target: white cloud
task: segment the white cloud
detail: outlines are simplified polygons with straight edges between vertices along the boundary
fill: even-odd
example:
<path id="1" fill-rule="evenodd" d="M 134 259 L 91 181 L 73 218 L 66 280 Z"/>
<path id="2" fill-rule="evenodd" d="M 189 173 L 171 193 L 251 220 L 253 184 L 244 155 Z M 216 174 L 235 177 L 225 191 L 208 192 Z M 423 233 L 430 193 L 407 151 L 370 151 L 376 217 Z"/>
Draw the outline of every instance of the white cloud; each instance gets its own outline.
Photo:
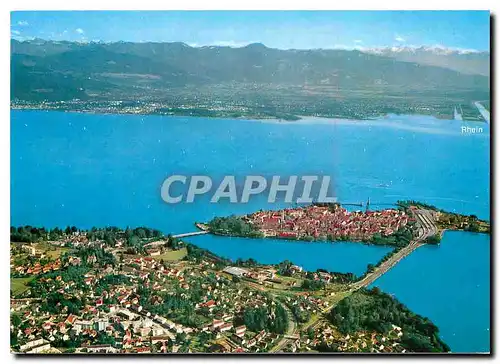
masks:
<path id="1" fill-rule="evenodd" d="M 30 24 L 26 21 L 20 20 L 22 21 L 18 21 L 17 24 L 19 26 L 27 26 Z"/>
<path id="2" fill-rule="evenodd" d="M 395 41 L 400 42 L 404 42 L 406 41 L 402 36 L 398 35 L 396 35 L 395 39 L 394 37 Z"/>
<path id="3" fill-rule="evenodd" d="M 78 28 L 74 30 L 76 31 L 75 32 L 79 34 L 84 34 L 84 30 L 82 28 Z"/>
<path id="4" fill-rule="evenodd" d="M 19 31 L 15 30 L 11 30 L 11 34 L 15 35 L 19 35 L 22 33 Z"/>
<path id="5" fill-rule="evenodd" d="M 362 44 L 364 42 L 362 40 L 358 39 L 353 41 L 355 42 L 354 43 L 358 44 Z"/>

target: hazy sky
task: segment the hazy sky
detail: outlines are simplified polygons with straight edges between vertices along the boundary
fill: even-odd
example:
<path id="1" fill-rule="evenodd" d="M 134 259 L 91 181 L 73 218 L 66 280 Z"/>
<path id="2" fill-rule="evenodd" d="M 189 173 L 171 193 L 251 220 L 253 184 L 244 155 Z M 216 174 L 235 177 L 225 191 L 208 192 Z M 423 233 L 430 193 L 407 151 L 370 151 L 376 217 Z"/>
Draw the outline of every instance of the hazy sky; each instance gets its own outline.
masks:
<path id="1" fill-rule="evenodd" d="M 164 11 L 160 12 L 144 11 L 79 11 L 67 12 L 39 11 L 35 12 L 12 12 L 11 17 L 11 37 L 18 39 L 40 38 L 58 40 L 103 41 L 180 41 L 194 46 L 209 45 L 219 45 L 240 46 L 259 41 L 269 47 L 287 49 L 372 47 L 406 45 L 438 45 L 454 48 L 489 50 L 489 11 L 433 11 L 411 12 L 369 11 L 280 11 L 276 12 L 200 11 Z"/>

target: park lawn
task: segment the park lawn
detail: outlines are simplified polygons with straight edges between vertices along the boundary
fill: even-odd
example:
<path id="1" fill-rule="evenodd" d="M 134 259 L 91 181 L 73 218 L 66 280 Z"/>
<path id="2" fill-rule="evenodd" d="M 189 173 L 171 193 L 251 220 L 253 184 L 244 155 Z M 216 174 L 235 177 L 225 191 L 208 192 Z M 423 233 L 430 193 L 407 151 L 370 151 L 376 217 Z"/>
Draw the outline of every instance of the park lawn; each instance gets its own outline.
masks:
<path id="1" fill-rule="evenodd" d="M 28 277 L 18 278 L 11 278 L 11 287 L 12 293 L 15 297 L 16 296 L 20 294 L 29 289 L 29 287 L 25 285 L 32 280 L 34 279 L 33 275 Z"/>
<path id="2" fill-rule="evenodd" d="M 354 292 L 347 291 L 344 291 L 340 292 L 336 292 L 334 296 L 331 296 L 327 298 L 327 299 L 330 304 L 329 309 L 333 308 L 334 307 L 341 301 L 351 295 Z"/>
<path id="3" fill-rule="evenodd" d="M 301 278 L 291 277 L 280 275 L 276 275 L 276 278 L 282 281 L 282 284 L 275 284 L 276 287 L 281 287 L 282 289 L 286 289 L 288 290 L 294 287 L 299 287 L 303 284 L 303 279 Z M 292 286 L 286 285 L 290 283 L 295 283 L 295 286 Z"/>
<path id="4" fill-rule="evenodd" d="M 303 323 L 299 323 L 299 330 L 304 330 L 304 328 L 309 327 L 317 321 L 318 321 L 319 317 L 319 314 L 317 313 L 313 314 L 311 314 L 310 318 L 307 322 Z"/>
<path id="5" fill-rule="evenodd" d="M 232 280 L 233 277 L 234 276 L 226 272 L 221 271 L 219 274 L 223 277 L 229 280 Z"/>
<path id="6" fill-rule="evenodd" d="M 36 246 L 37 249 L 43 250 L 46 255 L 52 259 L 56 259 L 58 258 L 64 253 L 70 250 L 71 249 L 63 247 L 55 246 L 44 242 L 42 243 L 38 243 Z"/>
<path id="7" fill-rule="evenodd" d="M 13 261 L 16 266 L 24 265 L 27 262 L 28 254 L 24 253 L 20 253 L 22 254 L 17 254 L 13 256 L 12 257 Z"/>
<path id="8" fill-rule="evenodd" d="M 157 260 L 170 261 L 177 261 L 182 259 L 186 256 L 188 252 L 186 247 L 185 247 L 178 250 L 169 251 L 159 255 L 151 256 L 153 258 Z"/>

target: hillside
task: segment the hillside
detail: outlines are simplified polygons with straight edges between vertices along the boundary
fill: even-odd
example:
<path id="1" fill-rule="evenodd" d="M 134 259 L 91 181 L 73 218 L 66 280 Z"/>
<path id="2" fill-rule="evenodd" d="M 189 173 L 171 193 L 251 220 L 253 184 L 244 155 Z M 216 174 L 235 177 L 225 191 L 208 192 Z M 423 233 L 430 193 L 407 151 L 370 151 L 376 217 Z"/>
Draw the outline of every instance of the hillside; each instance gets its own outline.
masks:
<path id="1" fill-rule="evenodd" d="M 20 42 L 11 40 L 11 99 L 35 102 L 79 99 L 89 101 L 126 101 L 163 102 L 175 107 L 185 104 L 231 103 L 243 109 L 263 107 L 270 112 L 325 115 L 325 110 L 336 110 L 336 114 L 343 115 L 343 110 L 361 105 L 368 115 L 409 110 L 431 103 L 448 112 L 452 105 L 489 98 L 489 77 L 479 74 L 472 74 L 420 62 L 409 61 L 381 54 L 366 53 L 356 50 L 282 50 L 269 48 L 261 44 L 253 44 L 240 48 L 210 46 L 195 48 L 182 43 L 79 43 L 36 40 Z"/>
<path id="2" fill-rule="evenodd" d="M 416 314 L 412 312 L 405 306 L 390 295 L 382 292 L 376 287 L 371 290 L 361 290 L 342 300 L 336 307 L 332 309 L 329 315 L 329 319 L 342 333 L 347 334 L 365 330 L 383 333 L 388 331 L 395 325 L 401 328 L 403 333 L 401 340 L 401 345 L 411 352 L 449 352 L 451 348 L 439 338 L 439 330 L 429 319 Z"/>
<path id="3" fill-rule="evenodd" d="M 400 61 L 413 62 L 425 65 L 435 66 L 450 69 L 464 74 L 481 75 L 489 77 L 490 73 L 490 57 L 489 52 L 484 52 L 461 50 L 455 50 L 437 46 L 431 47 L 425 47 L 389 47 L 363 50 L 365 52 L 390 57 Z"/>

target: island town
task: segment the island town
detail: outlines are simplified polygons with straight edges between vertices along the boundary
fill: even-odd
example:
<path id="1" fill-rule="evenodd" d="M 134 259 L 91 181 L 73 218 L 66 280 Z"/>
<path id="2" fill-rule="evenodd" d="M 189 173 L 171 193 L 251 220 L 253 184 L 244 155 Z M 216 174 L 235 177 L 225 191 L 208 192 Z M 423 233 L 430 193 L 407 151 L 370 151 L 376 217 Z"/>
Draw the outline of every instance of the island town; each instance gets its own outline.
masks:
<path id="1" fill-rule="evenodd" d="M 393 208 L 378 210 L 362 210 L 349 211 L 338 203 L 319 203 L 301 207 L 287 208 L 279 210 L 260 211 L 242 216 L 217 217 L 205 224 L 196 223 L 198 228 L 215 234 L 263 238 L 282 238 L 287 240 L 324 241 L 350 241 L 371 244 L 403 246 L 408 245 L 416 235 L 423 235 L 423 229 L 430 230 L 425 235 L 438 243 L 444 230 L 463 230 L 467 231 L 489 233 L 489 222 L 478 219 L 475 215 L 462 215 L 448 212 L 438 209 L 433 206 L 414 201 L 398 201 Z"/>
<path id="2" fill-rule="evenodd" d="M 447 352 L 449 348 L 439 337 L 437 327 L 427 319 L 413 313 L 393 297 L 375 288 L 368 289 L 368 284 L 402 258 L 407 249 L 410 253 L 415 244 L 425 244 L 442 229 L 471 229 L 471 225 L 480 230 L 490 227 L 473 216 L 451 215 L 421 205 L 409 204 L 399 209 L 351 213 L 337 206 L 314 206 L 271 212 L 257 212 L 241 219 L 244 233 L 259 231 L 267 236 L 293 232 L 297 235 L 280 235 L 285 237 L 324 236 L 354 238 L 370 241 L 374 236 L 389 237 L 405 228 L 411 235 L 403 246 L 404 234 L 398 237 L 394 250 L 359 277 L 351 273 L 330 272 L 320 269 L 312 273 L 289 261 L 271 265 L 260 264 L 252 259 L 230 261 L 173 236 L 145 227 L 123 229 L 111 227 L 82 230 L 75 227 L 49 229 L 24 226 L 11 228 L 11 351 L 18 353 L 184 353 L 370 352 L 374 353 Z M 376 326 L 367 317 L 367 313 L 381 318 Z"/>
<path id="3" fill-rule="evenodd" d="M 288 238 L 325 238 L 332 240 L 347 238 L 354 240 L 370 240 L 375 234 L 390 235 L 407 225 L 409 218 L 404 211 L 389 209 L 380 211 L 352 212 L 338 205 L 326 206 L 311 205 L 303 208 L 287 209 L 279 211 L 262 211 L 249 215 L 247 220 L 263 232 L 264 236 Z"/>

